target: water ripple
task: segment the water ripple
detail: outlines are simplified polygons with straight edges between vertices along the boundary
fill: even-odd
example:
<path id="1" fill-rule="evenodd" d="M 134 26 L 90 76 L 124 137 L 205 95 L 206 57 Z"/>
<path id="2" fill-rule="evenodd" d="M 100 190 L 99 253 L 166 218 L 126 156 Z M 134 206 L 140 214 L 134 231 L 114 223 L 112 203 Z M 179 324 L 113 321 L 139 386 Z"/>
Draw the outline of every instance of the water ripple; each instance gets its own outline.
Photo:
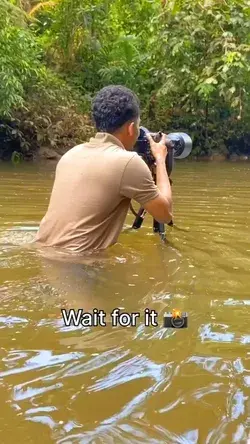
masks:
<path id="1" fill-rule="evenodd" d="M 88 388 L 89 392 L 93 391 L 97 391 L 111 388 L 121 384 L 123 384 L 135 379 L 148 377 L 150 378 L 154 378 L 157 383 L 164 379 L 164 374 L 166 369 L 166 365 L 157 365 L 151 362 L 143 357 L 134 357 L 129 360 L 122 363 L 111 370 L 107 376 L 102 379 L 97 381 L 95 384 Z"/>
<path id="2" fill-rule="evenodd" d="M 12 369 L 0 372 L 0 377 L 4 377 L 15 374 L 18 374 L 36 369 L 40 369 L 48 367 L 55 366 L 59 365 L 68 361 L 77 360 L 85 354 L 83 353 L 73 352 L 65 354 L 58 355 L 54 355 L 51 351 L 47 350 L 43 350 L 39 351 L 29 350 L 25 354 L 14 351 L 10 352 L 8 356 L 4 360 L 7 367 L 9 362 L 12 367 L 13 357 L 16 364 L 16 368 L 10 368 Z M 37 353 L 29 359 L 28 358 L 22 367 L 17 360 L 21 360 L 24 356 L 26 357 L 32 353 Z"/>

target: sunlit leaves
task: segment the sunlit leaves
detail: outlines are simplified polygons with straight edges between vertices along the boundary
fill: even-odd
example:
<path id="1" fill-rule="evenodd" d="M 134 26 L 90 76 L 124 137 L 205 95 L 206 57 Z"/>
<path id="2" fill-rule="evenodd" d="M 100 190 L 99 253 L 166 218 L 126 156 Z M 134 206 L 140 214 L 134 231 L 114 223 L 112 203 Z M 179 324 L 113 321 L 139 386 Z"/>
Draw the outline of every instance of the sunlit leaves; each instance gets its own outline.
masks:
<path id="1" fill-rule="evenodd" d="M 88 103 L 95 92 L 103 86 L 112 83 L 122 83 L 133 89 L 140 97 L 143 109 L 143 117 L 150 120 L 150 125 L 166 125 L 173 118 L 171 122 L 176 126 L 191 126 L 192 121 L 206 126 L 206 134 L 211 144 L 211 126 L 216 131 L 222 131 L 219 119 L 228 120 L 228 129 L 241 115 L 241 122 L 249 125 L 250 103 L 250 13 L 249 0 L 170 0 L 166 1 L 160 0 L 45 0 L 38 2 L 31 2 L 34 9 L 25 7 L 35 19 L 30 25 L 30 32 L 26 31 L 21 35 L 20 25 L 15 24 L 12 17 L 18 18 L 14 12 L 7 12 L 10 22 L 5 24 L 4 35 L 0 33 L 0 60 L 5 68 L 1 72 L 0 98 L 2 102 L 1 107 L 9 110 L 17 103 L 22 104 L 24 92 L 33 81 L 38 83 L 40 55 L 36 43 L 43 47 L 48 65 L 64 76 L 71 85 L 85 97 Z M 13 36 L 13 27 L 18 29 L 16 37 Z M 10 5 L 9 0 L 1 0 L 6 4 Z M 201 127 L 199 135 L 204 133 Z M 8 90 L 9 94 L 2 92 Z"/>
<path id="2" fill-rule="evenodd" d="M 30 86 L 40 75 L 40 52 L 37 46 L 34 38 L 27 29 L 15 26 L 11 24 L 10 17 L 6 16 L 6 20 L 2 22 L 2 26 L 0 30 L 0 115 L 9 115 L 11 111 L 14 107 L 23 105 L 24 99 L 24 92 L 25 88 Z"/>

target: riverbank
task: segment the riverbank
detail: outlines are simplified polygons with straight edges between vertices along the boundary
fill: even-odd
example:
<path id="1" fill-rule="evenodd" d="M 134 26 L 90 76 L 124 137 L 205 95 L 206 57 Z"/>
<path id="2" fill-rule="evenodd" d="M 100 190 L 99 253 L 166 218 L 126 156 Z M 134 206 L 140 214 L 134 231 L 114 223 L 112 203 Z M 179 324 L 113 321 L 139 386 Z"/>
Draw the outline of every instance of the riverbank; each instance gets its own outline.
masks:
<path id="1" fill-rule="evenodd" d="M 193 155 L 191 154 L 187 160 L 201 161 L 205 161 L 209 162 L 214 161 L 216 162 L 227 161 L 235 162 L 240 161 L 250 161 L 250 155 L 242 155 L 244 154 L 238 155 L 237 154 L 227 155 L 218 153 L 214 153 L 210 155 L 205 156 L 199 155 L 201 156 Z M 38 151 L 34 161 L 39 162 L 57 161 L 61 158 L 64 153 L 59 153 L 54 149 L 42 147 Z"/>
<path id="2" fill-rule="evenodd" d="M 10 120 L 0 120 L 0 161 L 10 161 L 17 163 L 24 161 L 30 162 L 57 161 L 70 149 L 79 144 L 83 143 L 96 133 L 89 113 L 80 113 L 76 106 L 68 107 L 57 106 L 47 110 L 46 115 L 44 108 L 39 109 L 33 101 L 30 105 L 28 110 L 21 110 Z M 188 126 L 185 130 L 181 127 L 177 125 L 177 129 L 170 131 L 175 132 L 183 131 L 189 133 L 193 141 L 193 150 L 189 158 L 190 160 L 205 161 L 250 161 L 249 134 L 236 138 L 233 142 L 229 140 L 227 145 L 220 139 L 216 147 L 213 139 L 210 141 L 213 147 L 204 149 L 205 143 L 201 136 L 202 134 L 201 130 L 198 132 L 190 131 Z M 151 129 L 150 121 L 147 127 Z"/>
<path id="3" fill-rule="evenodd" d="M 185 161 L 192 162 L 190 161 L 203 162 L 211 163 L 224 162 L 222 163 L 231 162 L 239 162 L 241 163 L 246 162 L 246 163 L 250 162 L 250 156 L 242 155 L 238 155 L 226 156 L 217 154 L 209 156 L 191 156 Z M 59 161 L 63 154 L 58 154 L 55 150 L 48 148 L 42 149 L 32 161 L 32 163 L 44 165 L 51 165 L 55 164 Z M 29 161 L 30 163 L 30 158 Z"/>
<path id="4" fill-rule="evenodd" d="M 217 154 L 213 154 L 210 156 L 193 156 L 192 155 L 191 160 L 202 161 L 230 161 L 234 162 L 241 161 L 250 161 L 250 154 L 249 156 L 245 155 L 239 155 L 235 154 L 229 155 Z"/>
<path id="5" fill-rule="evenodd" d="M 8 162 L 19 163 L 23 161 L 25 162 L 40 163 L 57 163 L 61 158 L 69 149 L 73 148 L 77 144 L 70 146 L 66 149 L 59 152 L 55 149 L 47 147 L 40 147 L 37 151 L 30 153 L 30 152 L 25 156 L 16 151 L 13 152 L 9 159 L 1 159 L 0 157 L 0 162 Z M 191 154 L 187 160 L 187 161 L 208 162 L 250 162 L 250 155 L 240 155 L 234 154 L 230 155 L 226 155 L 215 153 L 216 154 L 208 155 L 204 156 L 204 155 L 197 156 Z"/>

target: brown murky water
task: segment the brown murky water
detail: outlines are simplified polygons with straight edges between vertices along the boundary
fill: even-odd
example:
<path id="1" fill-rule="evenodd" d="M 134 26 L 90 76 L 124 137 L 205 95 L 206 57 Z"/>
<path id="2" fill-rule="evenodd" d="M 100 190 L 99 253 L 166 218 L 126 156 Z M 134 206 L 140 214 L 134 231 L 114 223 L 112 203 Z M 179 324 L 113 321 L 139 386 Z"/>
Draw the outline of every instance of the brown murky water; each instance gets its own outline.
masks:
<path id="1" fill-rule="evenodd" d="M 68 443 L 207 443 L 250 443 L 250 330 L 250 164 L 232 163 L 191 163 L 179 162 L 174 172 L 175 229 L 168 228 L 168 245 L 162 245 L 157 234 L 152 233 L 149 215 L 139 231 L 124 231 L 118 244 L 109 250 L 104 261 L 91 264 L 71 264 L 49 261 L 36 250 L 24 248 L 24 244 L 33 238 L 34 232 L 46 209 L 53 180 L 54 167 L 28 166 L 0 166 L 0 289 L 1 301 L 0 324 L 0 407 L 0 443 Z M 91 310 L 95 308 L 104 310 L 107 314 L 105 327 L 65 327 L 61 313 L 61 308 Z M 163 329 L 163 314 L 175 308 L 188 312 L 188 329 Z M 118 307 L 121 311 L 141 313 L 136 327 L 111 327 L 109 312 Z M 143 317 L 145 308 L 158 312 L 158 327 L 145 327 Z M 129 214 L 126 227 L 130 227 L 134 217 Z"/>

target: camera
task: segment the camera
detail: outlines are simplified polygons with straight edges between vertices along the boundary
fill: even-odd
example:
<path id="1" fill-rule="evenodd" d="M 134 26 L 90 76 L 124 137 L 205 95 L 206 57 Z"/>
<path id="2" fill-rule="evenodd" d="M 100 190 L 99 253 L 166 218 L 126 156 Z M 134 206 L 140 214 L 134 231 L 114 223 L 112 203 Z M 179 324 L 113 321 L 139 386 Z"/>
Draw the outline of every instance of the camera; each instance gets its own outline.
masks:
<path id="1" fill-rule="evenodd" d="M 183 159 L 189 156 L 192 150 L 192 140 L 188 134 L 180 132 L 172 133 L 167 135 L 166 144 L 168 149 L 168 153 L 166 157 L 166 167 L 169 177 L 172 171 L 174 159 Z M 148 129 L 144 127 L 140 127 L 140 133 L 134 148 L 137 153 L 142 157 L 149 167 L 151 167 L 154 165 L 155 161 L 154 157 L 151 151 L 150 145 L 148 140 L 146 134 L 150 134 L 156 143 L 161 140 L 162 134 L 161 132 L 155 133 L 151 133 Z"/>
<path id="2" fill-rule="evenodd" d="M 192 150 L 192 139 L 185 133 L 177 132 L 175 133 L 171 133 L 167 135 L 166 140 L 167 153 L 165 163 L 167 173 L 169 177 L 170 184 L 172 185 L 172 180 L 170 177 L 174 163 L 174 159 L 183 159 L 189 156 Z M 142 126 L 140 128 L 139 136 L 135 144 L 134 149 L 141 157 L 143 159 L 150 169 L 154 180 L 156 183 L 155 159 L 151 151 L 151 149 L 147 134 L 150 134 L 155 142 L 159 142 L 162 137 L 162 132 L 154 133 L 151 132 L 146 128 Z M 136 213 L 131 203 L 130 208 L 135 217 L 132 227 L 134 229 L 138 229 L 140 228 L 146 213 L 146 212 L 142 206 Z M 159 222 L 154 219 L 153 224 L 153 231 L 159 233 L 162 240 L 166 241 L 164 224 Z M 168 225 L 173 227 L 173 221 L 169 221 Z M 175 328 L 185 328 L 183 327 L 172 327 Z"/>
<path id="3" fill-rule="evenodd" d="M 164 327 L 167 328 L 187 328 L 188 324 L 188 316 L 186 312 L 181 313 L 180 311 L 175 311 L 172 313 L 165 313 L 164 316 Z"/>

